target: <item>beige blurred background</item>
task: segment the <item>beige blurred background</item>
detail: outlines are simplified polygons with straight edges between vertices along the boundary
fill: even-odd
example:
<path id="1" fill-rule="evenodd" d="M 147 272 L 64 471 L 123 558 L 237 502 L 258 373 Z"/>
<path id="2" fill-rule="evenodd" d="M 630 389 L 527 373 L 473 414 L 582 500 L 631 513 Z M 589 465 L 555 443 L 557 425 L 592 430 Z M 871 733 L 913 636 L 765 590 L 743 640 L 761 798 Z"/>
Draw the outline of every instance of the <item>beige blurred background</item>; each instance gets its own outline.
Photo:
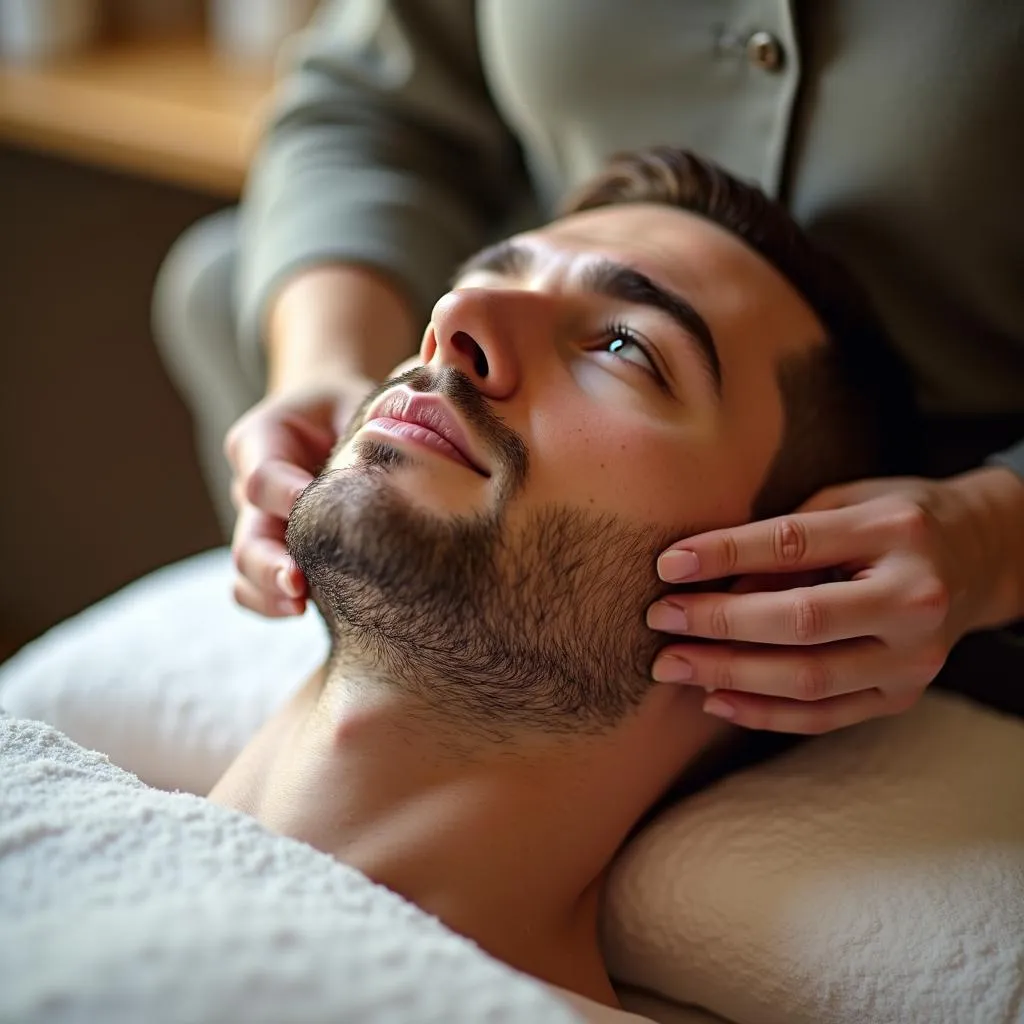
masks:
<path id="1" fill-rule="evenodd" d="M 174 239 L 191 222 L 237 200 L 260 108 L 272 82 L 272 54 L 286 19 L 308 18 L 309 0 L 0 0 L 0 565 L 0 660 L 58 621 L 159 566 L 223 542 L 193 451 L 190 421 L 160 362 L 149 328 L 151 290 L 160 262 Z"/>

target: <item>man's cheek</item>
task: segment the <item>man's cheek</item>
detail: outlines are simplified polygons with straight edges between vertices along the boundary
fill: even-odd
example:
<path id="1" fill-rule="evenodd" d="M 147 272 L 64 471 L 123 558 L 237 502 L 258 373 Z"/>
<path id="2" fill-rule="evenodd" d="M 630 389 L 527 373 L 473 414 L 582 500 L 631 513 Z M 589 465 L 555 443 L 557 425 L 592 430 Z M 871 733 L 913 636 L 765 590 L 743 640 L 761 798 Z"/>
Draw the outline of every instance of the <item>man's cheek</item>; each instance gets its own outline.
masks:
<path id="1" fill-rule="evenodd" d="M 567 441 L 557 453 L 532 452 L 530 480 L 526 488 L 531 502 L 565 504 L 596 514 L 609 514 L 639 523 L 658 522 L 666 515 L 666 496 L 678 500 L 678 494 L 666 495 L 670 464 L 667 460 L 660 460 L 649 449 L 620 440 L 612 445 L 580 436 L 571 442 Z"/>
<path id="2" fill-rule="evenodd" d="M 355 449 L 356 443 L 356 438 L 352 437 L 345 443 L 339 447 L 332 456 L 328 464 L 328 469 L 334 470 L 347 468 L 355 463 L 357 456 Z"/>

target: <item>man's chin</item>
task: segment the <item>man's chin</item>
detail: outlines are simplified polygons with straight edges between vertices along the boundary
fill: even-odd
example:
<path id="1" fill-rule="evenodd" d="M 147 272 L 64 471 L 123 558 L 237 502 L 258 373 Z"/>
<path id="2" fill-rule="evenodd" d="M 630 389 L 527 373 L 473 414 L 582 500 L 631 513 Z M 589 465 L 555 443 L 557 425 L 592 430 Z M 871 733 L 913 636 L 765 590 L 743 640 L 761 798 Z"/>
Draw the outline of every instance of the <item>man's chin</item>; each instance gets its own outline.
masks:
<path id="1" fill-rule="evenodd" d="M 422 493 L 430 474 L 413 463 L 389 458 L 358 462 L 331 470 L 312 481 L 295 503 L 287 526 L 287 549 L 309 581 L 317 605 L 328 620 L 376 639 L 404 632 L 430 608 L 441 609 L 436 619 L 448 623 L 466 618 L 477 585 L 493 576 L 492 563 L 499 528 L 494 515 L 476 513 L 463 498 L 462 507 Z"/>

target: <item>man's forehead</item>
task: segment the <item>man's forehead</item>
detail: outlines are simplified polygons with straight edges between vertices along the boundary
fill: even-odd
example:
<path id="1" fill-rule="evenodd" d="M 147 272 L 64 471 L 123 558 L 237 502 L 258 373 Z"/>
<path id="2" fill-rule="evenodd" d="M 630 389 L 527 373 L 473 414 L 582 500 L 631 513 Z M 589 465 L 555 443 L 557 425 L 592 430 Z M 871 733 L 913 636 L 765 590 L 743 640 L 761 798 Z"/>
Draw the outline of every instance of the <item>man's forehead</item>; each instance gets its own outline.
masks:
<path id="1" fill-rule="evenodd" d="M 533 270 L 543 273 L 546 265 L 553 270 L 560 264 L 562 269 L 571 272 L 571 264 L 581 265 L 595 257 L 608 258 L 636 267 L 653 276 L 670 280 L 689 291 L 714 274 L 736 273 L 743 262 L 756 264 L 761 258 L 728 232 L 700 216 L 674 207 L 650 203 L 631 203 L 609 206 L 567 215 L 537 229 L 515 236 L 511 242 L 528 253 Z"/>
<path id="2" fill-rule="evenodd" d="M 736 255 L 738 250 L 748 252 L 752 258 L 760 258 L 728 231 L 707 219 L 689 211 L 653 203 L 623 203 L 561 216 L 543 227 L 521 234 L 515 240 L 529 246 L 560 248 L 579 252 L 612 249 L 619 255 L 670 261 L 698 251 L 710 255 Z"/>

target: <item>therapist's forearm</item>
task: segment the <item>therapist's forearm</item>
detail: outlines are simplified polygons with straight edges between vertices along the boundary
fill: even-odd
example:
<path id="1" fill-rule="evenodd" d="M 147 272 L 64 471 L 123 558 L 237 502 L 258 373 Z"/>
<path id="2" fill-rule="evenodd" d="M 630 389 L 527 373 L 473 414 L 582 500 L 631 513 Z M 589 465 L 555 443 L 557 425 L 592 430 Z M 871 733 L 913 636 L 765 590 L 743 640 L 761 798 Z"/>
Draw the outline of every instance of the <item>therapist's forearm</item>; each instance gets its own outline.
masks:
<path id="1" fill-rule="evenodd" d="M 268 390 L 277 391 L 306 387 L 332 379 L 383 380 L 396 365 L 414 352 L 419 340 L 412 311 L 400 289 L 379 272 L 355 265 L 327 264 L 303 269 L 284 284 L 270 308 L 267 325 Z"/>

